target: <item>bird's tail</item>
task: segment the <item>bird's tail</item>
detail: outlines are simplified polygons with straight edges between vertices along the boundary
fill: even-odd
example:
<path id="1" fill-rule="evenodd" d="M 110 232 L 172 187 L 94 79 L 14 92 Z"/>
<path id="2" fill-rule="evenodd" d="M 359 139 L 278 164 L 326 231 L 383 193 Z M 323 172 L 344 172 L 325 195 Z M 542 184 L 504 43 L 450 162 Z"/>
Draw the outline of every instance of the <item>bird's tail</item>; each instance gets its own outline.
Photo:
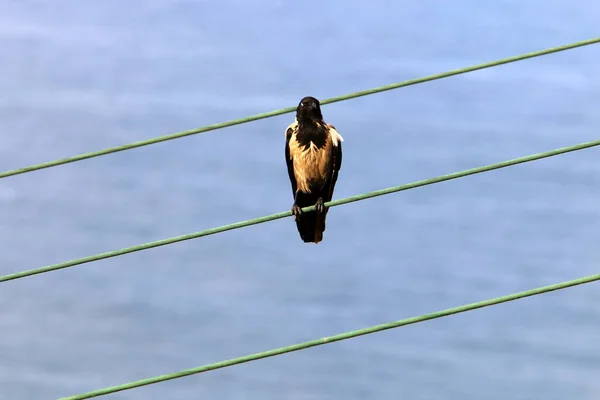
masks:
<path id="1" fill-rule="evenodd" d="M 306 243 L 319 243 L 323 238 L 323 233 L 325 230 L 326 213 L 325 212 L 318 214 L 315 210 L 310 212 L 304 213 L 296 221 L 297 228 L 301 238 Z"/>

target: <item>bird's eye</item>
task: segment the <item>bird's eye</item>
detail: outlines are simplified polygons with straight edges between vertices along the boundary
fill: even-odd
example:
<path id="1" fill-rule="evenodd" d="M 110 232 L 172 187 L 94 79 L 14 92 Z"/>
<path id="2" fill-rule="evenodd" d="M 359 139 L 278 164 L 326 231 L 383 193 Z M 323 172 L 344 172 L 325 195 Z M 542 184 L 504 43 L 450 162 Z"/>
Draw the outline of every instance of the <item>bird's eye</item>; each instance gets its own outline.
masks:
<path id="1" fill-rule="evenodd" d="M 301 102 L 300 105 L 302 108 L 304 105 L 304 103 Z"/>

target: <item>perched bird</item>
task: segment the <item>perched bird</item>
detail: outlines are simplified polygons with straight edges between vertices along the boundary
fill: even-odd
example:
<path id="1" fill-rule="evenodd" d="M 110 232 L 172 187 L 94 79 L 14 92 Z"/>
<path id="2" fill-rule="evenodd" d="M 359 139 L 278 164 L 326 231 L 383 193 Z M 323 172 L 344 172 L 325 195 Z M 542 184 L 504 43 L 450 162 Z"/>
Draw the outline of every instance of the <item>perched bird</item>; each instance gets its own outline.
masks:
<path id="1" fill-rule="evenodd" d="M 292 188 L 294 199 L 292 210 L 300 237 L 306 243 L 318 243 L 322 240 L 328 208 L 323 203 L 331 201 L 334 189 L 342 161 L 342 137 L 337 131 L 334 126 L 325 122 L 322 115 L 319 101 L 313 97 L 305 97 L 300 102 L 297 108 L 295 121 L 286 128 L 286 139 L 285 154 L 288 173 Z M 315 212 L 302 213 L 301 208 L 315 205 Z"/>

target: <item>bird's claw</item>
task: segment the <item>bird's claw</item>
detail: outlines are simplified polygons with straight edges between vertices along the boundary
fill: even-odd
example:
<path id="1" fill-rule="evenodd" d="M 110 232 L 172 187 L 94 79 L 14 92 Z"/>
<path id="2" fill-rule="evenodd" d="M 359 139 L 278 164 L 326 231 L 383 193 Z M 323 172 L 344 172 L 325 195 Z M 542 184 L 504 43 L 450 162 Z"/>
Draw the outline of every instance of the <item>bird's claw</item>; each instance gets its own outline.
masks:
<path id="1" fill-rule="evenodd" d="M 302 214 L 303 213 L 301 209 L 298 205 L 294 204 L 291 210 L 292 215 L 296 218 L 294 219 L 297 220 Z"/>
<path id="2" fill-rule="evenodd" d="M 318 198 L 318 199 L 315 205 L 315 211 L 320 214 L 321 212 L 322 214 L 325 210 L 324 203 L 322 198 Z"/>

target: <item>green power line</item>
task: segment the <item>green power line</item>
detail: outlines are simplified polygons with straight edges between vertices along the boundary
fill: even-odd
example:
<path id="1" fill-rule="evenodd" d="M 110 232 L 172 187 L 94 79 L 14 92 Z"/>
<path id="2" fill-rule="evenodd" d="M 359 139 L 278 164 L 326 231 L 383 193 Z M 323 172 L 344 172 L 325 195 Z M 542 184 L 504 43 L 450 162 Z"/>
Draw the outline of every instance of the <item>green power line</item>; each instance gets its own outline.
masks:
<path id="1" fill-rule="evenodd" d="M 6 275 L 0 277 L 0 283 L 42 273 L 53 271 L 136 252 L 187 240 L 194 239 L 236 229 L 280 219 L 291 215 L 291 211 L 284 211 L 279 213 L 209 229 L 202 231 L 174 237 L 86 257 L 66 262 Z M 433 184 L 516 165 L 566 153 L 585 149 L 600 145 L 600 140 L 598 140 L 527 156 L 453 173 L 410 183 L 353 196 L 325 203 L 326 206 L 332 207 L 358 201 Z M 305 212 L 314 210 L 314 206 L 302 208 Z"/>
<path id="2" fill-rule="evenodd" d="M 63 398 L 58 400 L 75 400 L 88 399 L 170 380 L 244 363 L 292 352 L 373 333 L 448 316 L 494 305 L 567 288 L 600 280 L 600 274 L 578 279 L 541 287 L 483 301 L 469 304 L 432 313 L 374 326 L 302 343 L 219 362 L 181 371 L 140 380 L 133 382 Z"/>
<path id="3" fill-rule="evenodd" d="M 224 122 L 210 125 L 200 128 L 170 134 L 150 139 L 144 140 L 69 157 L 16 169 L 0 173 L 0 178 L 12 176 L 101 156 L 184 137 L 258 120 L 272 117 L 295 111 L 295 106 Z M 419 78 L 335 97 L 322 100 L 322 105 L 351 99 L 435 80 L 497 66 L 549 54 L 572 49 L 600 42 L 600 37 L 565 45 L 519 55 L 490 62 Z"/>

